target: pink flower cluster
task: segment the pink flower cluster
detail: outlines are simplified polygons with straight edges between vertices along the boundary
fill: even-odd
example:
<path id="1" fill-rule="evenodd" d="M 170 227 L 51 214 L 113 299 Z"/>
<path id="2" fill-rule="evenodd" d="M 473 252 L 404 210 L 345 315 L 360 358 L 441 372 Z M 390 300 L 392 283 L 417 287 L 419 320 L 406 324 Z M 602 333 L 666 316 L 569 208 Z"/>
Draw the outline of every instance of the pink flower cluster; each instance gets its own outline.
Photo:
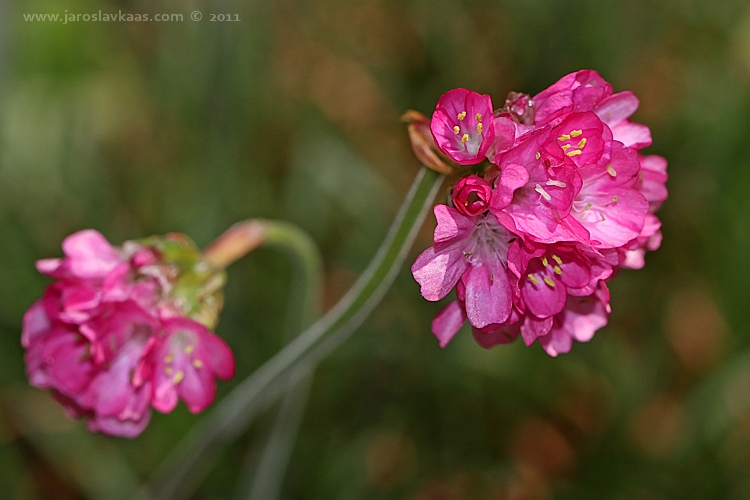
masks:
<path id="1" fill-rule="evenodd" d="M 89 430 L 131 438 L 141 433 L 149 421 L 152 407 L 161 412 L 170 412 L 181 398 L 192 412 L 201 412 L 213 401 L 216 390 L 215 377 L 226 380 L 234 375 L 234 358 L 228 346 L 202 324 L 187 317 L 185 300 L 177 299 L 173 293 L 179 275 L 177 266 L 166 262 L 158 247 L 130 241 L 121 248 L 114 248 L 98 231 L 84 230 L 67 237 L 63 242 L 64 258 L 39 260 L 36 265 L 39 271 L 58 280 L 46 288 L 44 296 L 30 307 L 23 319 L 22 345 L 26 348 L 25 362 L 31 383 L 37 387 L 50 388 L 71 417 L 87 417 Z"/>
<path id="2" fill-rule="evenodd" d="M 646 250 L 656 250 L 661 243 L 660 222 L 654 213 L 666 198 L 666 160 L 658 156 L 642 156 L 638 151 L 651 144 L 650 129 L 629 119 L 640 103 L 631 91 L 616 93 L 595 71 L 585 70 L 568 75 L 534 97 L 511 92 L 502 109 L 493 109 L 491 98 L 459 87 L 441 96 L 431 120 L 431 131 L 438 149 L 457 164 L 476 167 L 456 167 L 470 175 L 461 178 L 452 190 L 452 206 L 440 204 L 433 209 L 438 223 L 434 233 L 434 246 L 421 253 L 411 269 L 425 299 L 437 302 L 455 288 L 457 299 L 439 312 L 431 327 L 442 347 L 448 344 L 468 318 L 477 342 L 486 347 L 513 341 L 520 335 L 528 346 L 537 340 L 551 357 L 570 351 L 574 339 L 585 343 L 607 322 L 610 310 L 607 282 L 621 268 L 641 268 Z"/>

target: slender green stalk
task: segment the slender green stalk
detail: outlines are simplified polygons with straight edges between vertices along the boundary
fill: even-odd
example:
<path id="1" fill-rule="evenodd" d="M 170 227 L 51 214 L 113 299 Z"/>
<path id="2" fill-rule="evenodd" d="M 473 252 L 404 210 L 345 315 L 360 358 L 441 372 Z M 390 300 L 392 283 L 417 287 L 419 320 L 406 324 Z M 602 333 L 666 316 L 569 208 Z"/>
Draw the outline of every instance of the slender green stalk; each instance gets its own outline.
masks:
<path id="1" fill-rule="evenodd" d="M 278 498 L 307 402 L 313 377 L 312 370 L 303 380 L 289 385 L 277 411 L 273 424 L 269 429 L 264 443 L 256 450 L 251 442 L 243 472 L 238 482 L 236 497 L 240 499 L 267 500 Z M 323 275 L 322 270 L 322 258 L 317 247 L 306 233 L 289 224 L 272 226 L 267 233 L 264 245 L 275 247 L 289 255 L 294 267 L 293 278 L 286 316 L 285 342 L 289 342 L 321 316 Z"/>
<path id="2" fill-rule="evenodd" d="M 251 449 L 249 450 L 244 474 L 240 477 L 236 495 L 236 499 L 263 500 L 273 500 L 279 498 L 283 484 L 283 480 L 293 451 L 296 438 L 304 413 L 313 379 L 313 371 L 301 380 L 290 385 L 277 410 L 276 418 L 269 432 L 261 453 Z"/>
<path id="3" fill-rule="evenodd" d="M 262 246 L 274 247 L 289 255 L 294 265 L 294 279 L 290 300 L 291 306 L 288 313 L 286 340 L 290 340 L 320 316 L 323 278 L 322 257 L 314 241 L 303 231 L 292 224 L 275 221 L 268 221 L 265 239 Z M 302 304 L 301 309 L 297 304 Z"/>
<path id="4" fill-rule="evenodd" d="M 370 265 L 354 286 L 333 309 L 240 384 L 217 405 L 211 414 L 194 428 L 167 458 L 155 473 L 151 481 L 151 488 L 143 488 L 135 498 L 175 499 L 202 479 L 206 467 L 201 467 L 209 458 L 210 453 L 220 445 L 232 442 L 252 421 L 255 416 L 278 397 L 288 385 L 305 377 L 308 372 L 351 334 L 371 312 L 393 282 L 442 181 L 442 174 L 423 168 L 417 176 L 385 240 Z"/>

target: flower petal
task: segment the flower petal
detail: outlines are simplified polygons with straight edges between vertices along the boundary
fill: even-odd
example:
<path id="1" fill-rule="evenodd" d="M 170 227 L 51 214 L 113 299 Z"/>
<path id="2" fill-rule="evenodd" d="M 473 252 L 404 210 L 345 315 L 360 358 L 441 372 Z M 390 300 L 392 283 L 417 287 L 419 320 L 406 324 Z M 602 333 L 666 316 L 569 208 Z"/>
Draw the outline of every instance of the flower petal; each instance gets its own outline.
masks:
<path id="1" fill-rule="evenodd" d="M 444 348 L 448 344 L 460 329 L 466 320 L 466 315 L 458 300 L 454 300 L 441 310 L 432 322 L 432 331 L 439 341 L 440 348 Z"/>
<path id="2" fill-rule="evenodd" d="M 499 262 L 490 262 L 472 266 L 465 273 L 462 280 L 466 287 L 465 296 L 466 313 L 471 325 L 479 329 L 491 324 L 505 322 L 510 314 L 512 304 L 511 289 L 505 267 Z"/>

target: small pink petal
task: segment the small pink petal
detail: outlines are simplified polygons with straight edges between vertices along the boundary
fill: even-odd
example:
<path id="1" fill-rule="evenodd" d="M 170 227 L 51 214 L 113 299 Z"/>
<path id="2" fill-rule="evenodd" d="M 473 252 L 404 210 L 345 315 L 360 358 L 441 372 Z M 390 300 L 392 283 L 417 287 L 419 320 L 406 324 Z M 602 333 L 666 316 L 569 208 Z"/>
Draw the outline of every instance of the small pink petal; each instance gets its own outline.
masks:
<path id="1" fill-rule="evenodd" d="M 458 300 L 454 300 L 441 310 L 432 322 L 432 332 L 438 338 L 440 347 L 444 349 L 460 329 L 466 320 L 466 316 Z"/>
<path id="2" fill-rule="evenodd" d="M 422 297 L 430 301 L 438 301 L 447 295 L 453 288 L 464 273 L 468 266 L 467 260 L 459 249 L 451 249 L 437 253 L 434 247 L 430 247 L 418 256 L 411 269 L 414 279 L 420 284 Z"/>
<path id="3" fill-rule="evenodd" d="M 601 118 L 601 120 L 611 127 L 618 125 L 633 114 L 637 109 L 639 105 L 639 100 L 635 97 L 631 91 L 625 91 L 613 95 L 601 102 L 593 111 Z"/>
<path id="4" fill-rule="evenodd" d="M 98 232 L 94 230 L 82 230 L 67 237 L 63 242 L 62 246 L 71 273 L 75 276 L 81 278 L 103 278 L 124 260 L 109 242 Z"/>

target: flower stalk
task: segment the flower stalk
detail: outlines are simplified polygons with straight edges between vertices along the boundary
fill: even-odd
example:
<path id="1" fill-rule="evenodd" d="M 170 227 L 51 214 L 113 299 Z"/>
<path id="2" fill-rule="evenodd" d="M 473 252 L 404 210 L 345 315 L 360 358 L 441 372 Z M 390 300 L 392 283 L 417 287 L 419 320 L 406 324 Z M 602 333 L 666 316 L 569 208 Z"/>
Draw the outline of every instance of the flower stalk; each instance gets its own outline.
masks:
<path id="1" fill-rule="evenodd" d="M 352 288 L 335 307 L 241 383 L 220 402 L 208 417 L 194 427 L 157 470 L 150 481 L 150 487 L 143 487 L 135 497 L 139 499 L 183 498 L 202 479 L 211 456 L 221 445 L 230 443 L 251 424 L 255 416 L 280 397 L 291 384 L 302 379 L 323 359 L 350 336 L 375 307 L 393 282 L 444 178 L 439 172 L 423 168 L 417 176 L 388 234 L 372 262 Z"/>

